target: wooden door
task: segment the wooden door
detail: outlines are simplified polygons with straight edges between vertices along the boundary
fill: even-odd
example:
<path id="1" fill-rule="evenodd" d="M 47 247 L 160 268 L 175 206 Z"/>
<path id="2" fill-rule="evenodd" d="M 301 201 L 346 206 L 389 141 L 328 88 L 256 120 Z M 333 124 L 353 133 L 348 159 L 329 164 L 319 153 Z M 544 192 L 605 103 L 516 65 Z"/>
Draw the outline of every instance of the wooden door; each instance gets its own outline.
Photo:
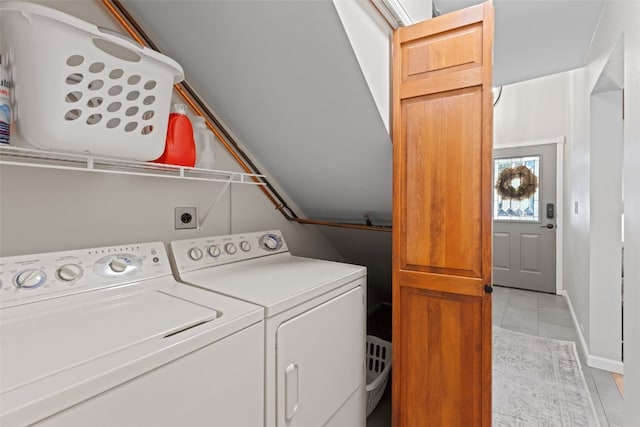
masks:
<path id="1" fill-rule="evenodd" d="M 492 122 L 492 75 L 493 5 L 485 3 L 398 30 L 394 33 L 393 122 L 394 163 L 393 242 L 393 423 L 394 427 L 417 426 L 475 427 L 491 425 L 491 284 Z"/>
<path id="2" fill-rule="evenodd" d="M 493 284 L 556 294 L 556 215 L 555 211 L 556 201 L 556 144 L 543 144 L 534 146 L 505 148 L 494 151 L 493 181 L 496 186 L 501 175 L 525 165 L 537 179 L 537 188 L 531 196 L 520 200 L 502 196 L 494 190 L 493 221 Z M 510 182 L 514 188 L 519 187 L 515 179 Z"/>

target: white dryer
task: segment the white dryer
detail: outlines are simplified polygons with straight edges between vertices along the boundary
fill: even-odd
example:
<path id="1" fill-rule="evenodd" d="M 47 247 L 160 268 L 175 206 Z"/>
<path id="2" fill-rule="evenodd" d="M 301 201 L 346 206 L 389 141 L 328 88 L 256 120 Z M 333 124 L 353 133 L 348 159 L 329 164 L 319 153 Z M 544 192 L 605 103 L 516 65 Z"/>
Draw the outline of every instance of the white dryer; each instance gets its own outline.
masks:
<path id="1" fill-rule="evenodd" d="M 317 426 L 364 427 L 366 422 L 365 359 L 365 341 L 366 267 L 299 257 L 291 255 L 279 230 L 175 241 L 170 244 L 174 265 L 180 281 L 264 307 L 265 320 L 265 427 L 312 427 Z"/>
<path id="2" fill-rule="evenodd" d="M 231 426 L 262 426 L 264 417 L 263 410 L 263 309 L 258 306 L 177 283 L 173 277 L 164 245 L 160 242 L 0 258 L 0 425 L 6 427 L 30 425 L 45 426 Z"/>

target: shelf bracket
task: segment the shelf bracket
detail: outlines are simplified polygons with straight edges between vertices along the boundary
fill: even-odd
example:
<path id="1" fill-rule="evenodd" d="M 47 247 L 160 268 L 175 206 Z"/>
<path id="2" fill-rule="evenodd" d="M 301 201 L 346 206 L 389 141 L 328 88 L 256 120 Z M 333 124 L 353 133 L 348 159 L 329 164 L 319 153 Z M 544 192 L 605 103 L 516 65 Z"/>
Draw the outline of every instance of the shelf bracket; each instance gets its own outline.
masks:
<path id="1" fill-rule="evenodd" d="M 218 203 L 224 194 L 225 194 L 233 180 L 233 177 L 229 177 L 229 178 L 226 182 L 223 187 L 220 191 L 218 195 L 206 211 L 198 220 L 197 229 L 201 231 L 206 220 L 213 209 Z"/>

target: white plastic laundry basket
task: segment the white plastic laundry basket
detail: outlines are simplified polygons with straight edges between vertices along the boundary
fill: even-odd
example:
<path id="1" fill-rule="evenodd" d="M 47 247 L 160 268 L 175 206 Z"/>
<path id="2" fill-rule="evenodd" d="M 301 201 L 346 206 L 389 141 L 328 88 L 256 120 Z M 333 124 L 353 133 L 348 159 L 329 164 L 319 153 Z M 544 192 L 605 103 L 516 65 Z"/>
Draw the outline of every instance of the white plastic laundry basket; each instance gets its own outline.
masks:
<path id="1" fill-rule="evenodd" d="M 33 3 L 7 1 L 0 3 L 0 52 L 4 61 L 6 55 L 13 86 L 14 119 L 18 135 L 28 144 L 40 149 L 90 153 L 94 155 L 147 161 L 155 159 L 161 155 L 164 149 L 173 84 L 184 79 L 182 67 L 175 61 L 110 30 L 106 30 L 56 10 Z"/>
<path id="2" fill-rule="evenodd" d="M 378 404 L 385 390 L 391 366 L 391 343 L 371 335 L 367 335 L 366 340 L 366 355 L 367 359 L 366 364 L 367 373 L 366 377 L 367 383 L 366 387 L 367 395 L 367 400 L 366 411 L 367 417 L 371 414 Z"/>

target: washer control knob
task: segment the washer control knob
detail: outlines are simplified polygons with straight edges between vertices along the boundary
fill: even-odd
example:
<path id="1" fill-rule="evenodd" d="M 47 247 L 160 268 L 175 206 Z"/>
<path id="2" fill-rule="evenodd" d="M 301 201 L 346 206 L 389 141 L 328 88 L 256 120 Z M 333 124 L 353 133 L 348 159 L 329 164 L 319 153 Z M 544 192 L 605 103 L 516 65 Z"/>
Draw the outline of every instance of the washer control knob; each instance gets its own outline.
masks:
<path id="1" fill-rule="evenodd" d="M 216 258 L 220 256 L 221 254 L 221 250 L 219 246 L 217 245 L 213 245 L 208 248 L 208 252 L 210 256 Z"/>
<path id="2" fill-rule="evenodd" d="M 203 258 L 203 254 L 202 250 L 196 247 L 192 247 L 188 252 L 188 255 L 192 260 L 197 261 Z"/>
<path id="3" fill-rule="evenodd" d="M 230 254 L 231 255 L 235 254 L 237 251 L 236 245 L 233 243 L 226 243 L 224 247 L 226 253 Z"/>
<path id="4" fill-rule="evenodd" d="M 250 242 L 245 240 L 240 242 L 240 249 L 244 252 L 248 252 L 251 250 L 251 246 Z"/>
<path id="5" fill-rule="evenodd" d="M 18 273 L 15 279 L 15 283 L 18 288 L 24 288 L 29 289 L 38 288 L 46 282 L 46 274 L 42 270 L 36 269 L 29 269 Z"/>
<path id="6" fill-rule="evenodd" d="M 122 258 L 114 258 L 109 264 L 109 266 L 112 271 L 116 273 L 121 273 L 125 271 L 129 265 L 129 263 L 126 259 Z"/>
<path id="7" fill-rule="evenodd" d="M 73 281 L 81 277 L 83 272 L 82 267 L 76 264 L 67 264 L 60 267 L 57 271 L 57 277 L 61 280 L 67 282 Z"/>
<path id="8" fill-rule="evenodd" d="M 282 240 L 277 236 L 273 234 L 264 234 L 260 239 L 260 244 L 264 249 L 272 251 L 279 250 L 282 246 Z"/>

